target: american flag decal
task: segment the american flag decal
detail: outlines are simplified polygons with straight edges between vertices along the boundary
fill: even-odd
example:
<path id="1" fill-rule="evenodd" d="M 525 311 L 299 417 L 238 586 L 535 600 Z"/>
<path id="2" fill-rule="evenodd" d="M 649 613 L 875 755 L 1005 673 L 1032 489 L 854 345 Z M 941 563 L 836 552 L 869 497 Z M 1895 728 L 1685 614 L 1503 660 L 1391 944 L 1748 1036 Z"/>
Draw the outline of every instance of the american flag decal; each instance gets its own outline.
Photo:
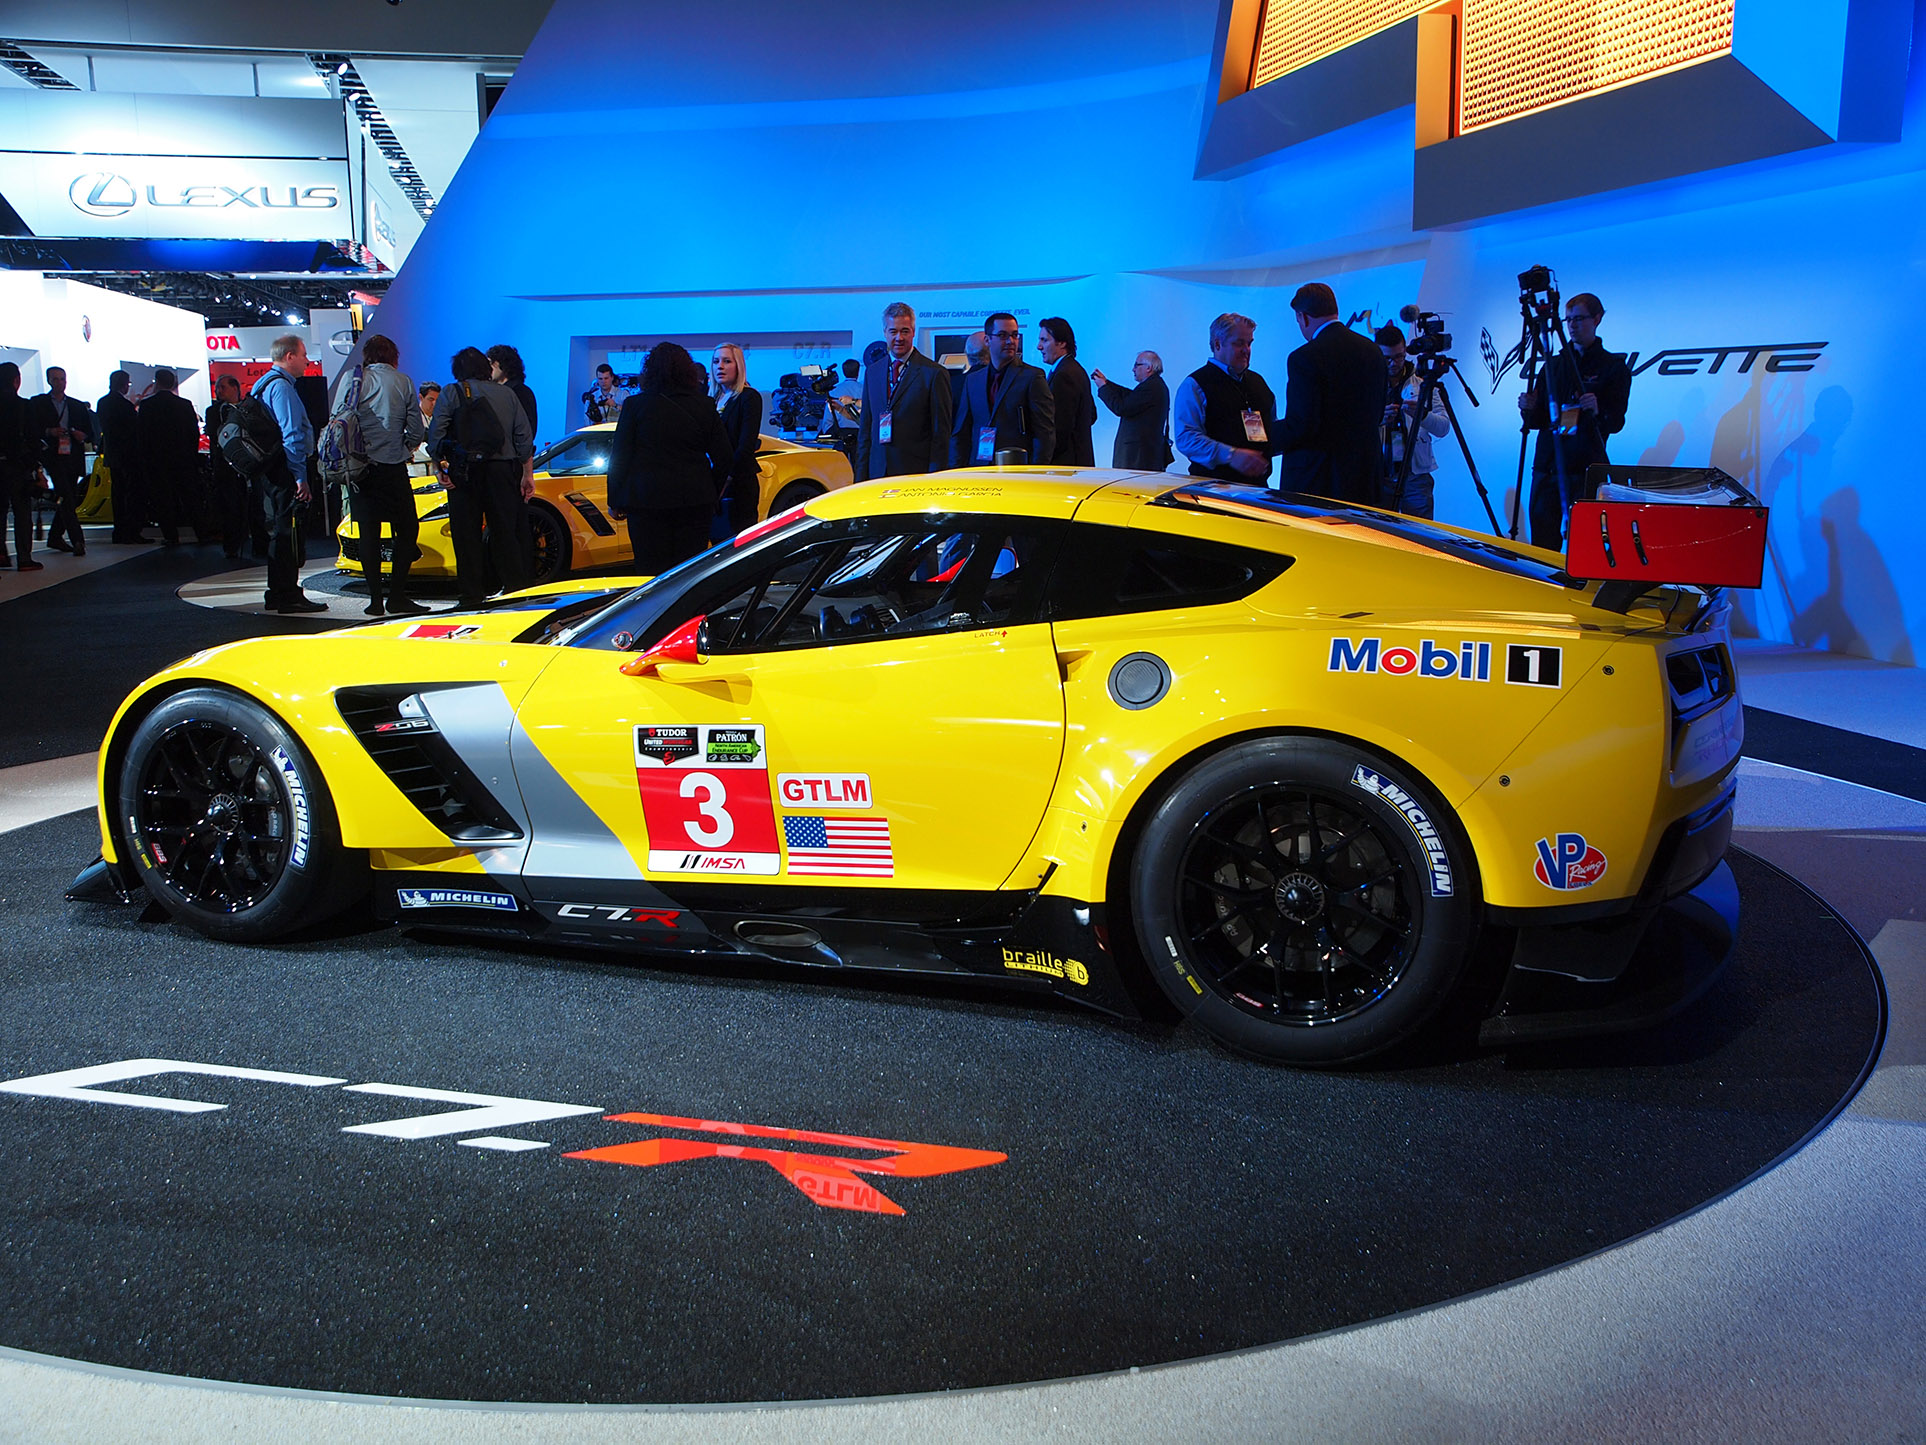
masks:
<path id="1" fill-rule="evenodd" d="M 877 817 L 790 816 L 782 818 L 787 855 L 787 872 L 792 875 L 876 877 L 893 877 L 893 856 L 887 818 Z"/>

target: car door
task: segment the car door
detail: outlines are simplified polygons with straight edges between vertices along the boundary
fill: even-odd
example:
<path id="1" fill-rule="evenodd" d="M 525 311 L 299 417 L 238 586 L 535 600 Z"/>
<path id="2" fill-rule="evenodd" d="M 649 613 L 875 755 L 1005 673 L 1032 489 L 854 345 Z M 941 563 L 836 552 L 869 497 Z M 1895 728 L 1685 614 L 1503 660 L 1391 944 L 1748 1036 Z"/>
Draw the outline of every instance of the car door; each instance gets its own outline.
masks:
<path id="1" fill-rule="evenodd" d="M 942 520 L 889 518 L 812 526 L 750 566 L 705 579 L 653 620 L 652 636 L 702 615 L 704 660 L 637 664 L 643 655 L 595 646 L 566 647 L 521 706 L 513 750 L 534 833 L 526 865 L 532 886 L 562 878 L 644 882 L 672 896 L 678 885 L 732 883 L 751 890 L 793 886 L 985 891 L 1004 885 L 1039 827 L 1062 756 L 1065 723 L 1058 661 L 1039 601 L 1061 530 L 1054 525 L 994 516 Z"/>

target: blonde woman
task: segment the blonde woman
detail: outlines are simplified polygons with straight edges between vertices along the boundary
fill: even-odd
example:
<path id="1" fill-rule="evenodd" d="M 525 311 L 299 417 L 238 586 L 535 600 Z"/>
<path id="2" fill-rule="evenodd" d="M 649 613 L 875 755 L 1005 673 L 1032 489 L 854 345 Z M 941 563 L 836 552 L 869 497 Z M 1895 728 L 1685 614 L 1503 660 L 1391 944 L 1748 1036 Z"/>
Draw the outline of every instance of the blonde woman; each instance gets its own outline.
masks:
<path id="1" fill-rule="evenodd" d="M 714 398 L 724 427 L 734 450 L 735 460 L 718 518 L 718 538 L 735 534 L 758 520 L 760 496 L 758 453 L 764 402 L 762 394 L 748 385 L 743 349 L 735 343 L 722 343 L 714 349 L 711 371 Z"/>

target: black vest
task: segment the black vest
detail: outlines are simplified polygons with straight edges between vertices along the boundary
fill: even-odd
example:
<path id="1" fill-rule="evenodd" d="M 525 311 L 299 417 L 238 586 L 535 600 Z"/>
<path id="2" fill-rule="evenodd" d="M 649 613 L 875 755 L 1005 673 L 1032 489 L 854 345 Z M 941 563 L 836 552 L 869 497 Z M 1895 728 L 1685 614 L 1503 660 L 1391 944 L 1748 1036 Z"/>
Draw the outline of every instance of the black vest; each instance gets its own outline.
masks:
<path id="1" fill-rule="evenodd" d="M 1202 431 L 1211 440 L 1231 447 L 1264 450 L 1268 456 L 1268 446 L 1251 442 L 1244 429 L 1243 413 L 1246 409 L 1257 410 L 1265 419 L 1267 431 L 1274 428 L 1276 414 L 1275 397 L 1261 375 L 1248 369 L 1239 381 L 1214 362 L 1208 362 L 1189 375 L 1200 386 L 1205 402 Z M 1228 465 L 1207 469 L 1192 462 L 1189 469 L 1192 476 L 1210 476 L 1232 482 L 1261 484 L 1264 479 L 1249 477 Z"/>

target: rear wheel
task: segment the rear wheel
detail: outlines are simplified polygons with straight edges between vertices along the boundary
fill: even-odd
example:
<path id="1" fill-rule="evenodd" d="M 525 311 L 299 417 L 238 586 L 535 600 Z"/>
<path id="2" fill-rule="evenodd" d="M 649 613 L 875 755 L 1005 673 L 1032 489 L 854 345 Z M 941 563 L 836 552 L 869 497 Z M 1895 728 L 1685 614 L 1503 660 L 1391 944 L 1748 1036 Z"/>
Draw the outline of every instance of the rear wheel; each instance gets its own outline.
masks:
<path id="1" fill-rule="evenodd" d="M 1467 968 L 1479 913 L 1476 871 L 1456 820 L 1421 780 L 1378 758 L 1331 739 L 1279 738 L 1247 742 L 1208 759 L 1183 776 L 1153 812 L 1140 839 L 1132 867 L 1132 905 L 1143 953 L 1160 987 L 1197 1025 L 1231 1047 L 1276 1060 L 1309 1065 L 1345 1063 L 1386 1050 L 1416 1035 L 1435 1017 Z"/>
<path id="2" fill-rule="evenodd" d="M 366 884 L 365 860 L 342 849 L 330 797 L 318 769 L 283 723 L 259 704 L 235 693 L 209 688 L 182 693 L 165 700 L 141 722 L 128 746 L 120 771 L 118 828 L 149 892 L 179 921 L 213 937 L 244 942 L 268 940 L 343 909 Z"/>
<path id="3" fill-rule="evenodd" d="M 547 585 L 567 576 L 571 568 L 572 539 L 569 528 L 560 515 L 547 506 L 535 503 L 527 510 L 533 549 L 531 585 Z"/>
<path id="4" fill-rule="evenodd" d="M 825 488 L 819 483 L 812 481 L 793 481 L 781 487 L 770 505 L 767 516 L 777 516 L 816 497 L 824 494 Z"/>

